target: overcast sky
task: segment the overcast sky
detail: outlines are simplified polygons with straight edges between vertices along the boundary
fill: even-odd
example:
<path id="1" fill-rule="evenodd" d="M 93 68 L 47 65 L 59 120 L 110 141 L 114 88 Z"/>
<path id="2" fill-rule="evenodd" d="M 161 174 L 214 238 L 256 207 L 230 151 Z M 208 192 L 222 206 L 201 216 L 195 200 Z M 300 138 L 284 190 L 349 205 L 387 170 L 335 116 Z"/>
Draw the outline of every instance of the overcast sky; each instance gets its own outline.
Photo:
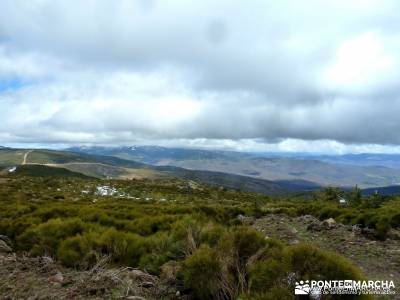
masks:
<path id="1" fill-rule="evenodd" d="M 112 145 L 153 144 L 262 151 L 360 152 L 400 152 L 400 1 L 342 0 L 289 1 L 245 0 L 194 1 L 120 0 L 55 1 L 47 0 L 1 0 L 0 5 L 0 145 L 33 145 L 104 144 Z"/>

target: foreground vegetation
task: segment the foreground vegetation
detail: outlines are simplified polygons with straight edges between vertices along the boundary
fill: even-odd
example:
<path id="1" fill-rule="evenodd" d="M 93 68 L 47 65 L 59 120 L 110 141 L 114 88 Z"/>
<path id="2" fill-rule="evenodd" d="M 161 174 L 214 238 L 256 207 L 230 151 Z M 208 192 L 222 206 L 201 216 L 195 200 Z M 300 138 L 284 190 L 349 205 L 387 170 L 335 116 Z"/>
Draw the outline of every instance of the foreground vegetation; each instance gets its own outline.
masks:
<path id="1" fill-rule="evenodd" d="M 110 181 L 58 176 L 39 177 L 13 176 L 0 184 L 0 234 L 8 236 L 14 243 L 14 250 L 28 252 L 33 256 L 51 256 L 62 262 L 66 266 L 78 269 L 90 269 L 101 257 L 108 256 L 115 265 L 137 267 L 164 278 L 184 293 L 198 299 L 292 299 L 295 281 L 311 279 L 360 279 L 364 276 L 350 261 L 336 254 L 322 250 L 307 244 L 288 245 L 278 240 L 266 238 L 260 233 L 242 222 L 238 216 L 243 215 L 257 218 L 272 213 L 284 213 L 288 215 L 299 215 L 312 214 L 322 219 L 333 217 L 345 223 L 361 224 L 375 229 L 378 238 L 384 238 L 391 227 L 399 227 L 400 208 L 398 199 L 361 199 L 356 196 L 348 208 L 339 207 L 332 197 L 333 190 L 315 194 L 313 200 L 272 199 L 265 196 L 203 186 L 196 183 L 176 180 L 160 181 L 139 180 L 127 181 Z"/>

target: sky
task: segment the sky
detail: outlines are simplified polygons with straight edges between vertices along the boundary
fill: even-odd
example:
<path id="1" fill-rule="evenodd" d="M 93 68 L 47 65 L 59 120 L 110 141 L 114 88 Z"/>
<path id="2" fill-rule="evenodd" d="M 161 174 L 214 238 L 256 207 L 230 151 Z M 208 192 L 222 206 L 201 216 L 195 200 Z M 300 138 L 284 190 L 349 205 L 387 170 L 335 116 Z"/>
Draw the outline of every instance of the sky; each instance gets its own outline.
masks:
<path id="1" fill-rule="evenodd" d="M 365 152 L 400 153 L 400 2 L 380 0 L 306 0 L 302 1 L 242 0 L 197 1 L 157 0 L 58 0 L 1 0 L 0 5 L 0 145 L 18 145 L 60 147 L 71 145 L 122 145 L 145 144 L 230 150 L 338 153 L 352 153 Z"/>

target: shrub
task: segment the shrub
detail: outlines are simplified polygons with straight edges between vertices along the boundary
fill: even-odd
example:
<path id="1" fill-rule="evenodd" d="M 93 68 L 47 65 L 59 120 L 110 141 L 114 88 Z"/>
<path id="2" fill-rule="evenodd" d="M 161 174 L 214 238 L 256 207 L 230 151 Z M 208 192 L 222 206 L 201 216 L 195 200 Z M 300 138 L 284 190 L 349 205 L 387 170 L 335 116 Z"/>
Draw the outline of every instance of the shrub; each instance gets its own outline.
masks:
<path id="1" fill-rule="evenodd" d="M 201 238 L 202 224 L 198 221 L 190 217 L 186 217 L 174 223 L 172 227 L 172 232 L 171 234 L 173 241 L 177 243 L 181 253 L 181 256 L 186 256 L 192 254 L 199 246 L 201 242 Z"/>
<path id="2" fill-rule="evenodd" d="M 352 262 L 334 253 L 323 251 L 313 246 L 306 244 L 300 244 L 298 245 L 288 247 L 285 252 L 285 258 L 290 268 L 299 278 L 304 279 L 337 280 L 343 280 L 348 279 L 361 280 L 362 278 L 361 272 L 352 264 Z"/>
<path id="3" fill-rule="evenodd" d="M 400 213 L 396 213 L 398 214 L 393 215 L 391 219 L 390 223 L 393 228 L 396 228 L 400 227 Z"/>
<path id="4" fill-rule="evenodd" d="M 32 254 L 37 255 L 47 254 L 51 255 L 55 254 L 56 251 L 60 242 L 68 237 L 74 236 L 81 233 L 85 230 L 85 225 L 79 218 L 72 218 L 70 219 L 53 219 L 27 230 L 17 238 L 18 245 L 21 249 L 26 250 L 32 249 Z"/>
<path id="5" fill-rule="evenodd" d="M 111 255 L 113 261 L 129 266 L 136 267 L 138 264 L 141 256 L 144 252 L 144 239 L 137 234 L 120 232 L 113 228 L 110 228 L 101 235 L 100 240 L 100 245 L 103 253 Z"/>
<path id="6" fill-rule="evenodd" d="M 89 259 L 93 251 L 95 243 L 95 239 L 98 237 L 94 238 L 93 239 L 92 235 L 87 234 L 85 235 L 78 235 L 67 239 L 62 242 L 58 248 L 57 253 L 57 258 L 65 265 L 71 267 L 82 266 L 86 265 L 88 267 L 91 263 Z"/>
<path id="7" fill-rule="evenodd" d="M 159 274 L 161 270 L 161 266 L 170 260 L 178 259 L 179 251 L 178 246 L 166 232 L 160 232 L 146 238 L 144 243 L 145 247 L 145 254 L 142 255 L 139 262 L 139 267 L 146 270 L 151 273 L 155 274 Z"/>
<path id="8" fill-rule="evenodd" d="M 204 245 L 195 252 L 184 261 L 182 270 L 185 287 L 192 289 L 198 299 L 213 299 L 219 292 L 220 287 L 219 284 L 219 278 L 221 270 L 221 266 L 216 251 L 205 245 Z"/>
<path id="9" fill-rule="evenodd" d="M 253 292 L 260 293 L 264 293 L 279 283 L 282 278 L 284 278 L 289 269 L 287 265 L 283 261 L 273 258 L 269 258 L 268 260 L 262 261 L 257 262 L 250 267 L 249 274 L 249 289 Z"/>
<path id="10" fill-rule="evenodd" d="M 260 233 L 249 227 L 245 226 L 239 226 L 233 229 L 233 245 L 235 254 L 240 262 L 244 262 L 251 256 L 264 246 L 266 245 L 266 241 L 264 236 Z"/>
<path id="11" fill-rule="evenodd" d="M 210 246 L 213 247 L 217 245 L 221 236 L 226 232 L 226 228 L 225 228 L 221 225 L 210 222 L 203 226 L 203 227 L 201 231 L 201 236 L 200 238 L 202 243 L 206 243 Z"/>
<path id="12" fill-rule="evenodd" d="M 390 228 L 391 228 L 390 224 L 390 220 L 389 217 L 385 216 L 381 216 L 383 217 L 380 217 L 375 226 L 376 228 L 376 237 L 381 240 L 387 239 L 386 238 L 387 234 Z"/>
<path id="13" fill-rule="evenodd" d="M 325 208 L 324 208 L 320 211 L 319 216 L 320 219 L 335 218 L 337 218 L 342 212 L 343 211 L 337 208 L 331 207 L 327 207 Z"/>

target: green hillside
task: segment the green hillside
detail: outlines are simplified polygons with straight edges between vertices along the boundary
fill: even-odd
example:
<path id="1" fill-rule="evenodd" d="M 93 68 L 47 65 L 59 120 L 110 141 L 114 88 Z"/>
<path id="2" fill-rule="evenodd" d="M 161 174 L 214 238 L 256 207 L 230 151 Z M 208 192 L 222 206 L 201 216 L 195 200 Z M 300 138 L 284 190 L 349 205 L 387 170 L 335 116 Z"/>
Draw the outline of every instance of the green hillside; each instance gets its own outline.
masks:
<path id="1" fill-rule="evenodd" d="M 25 165 L 12 174 L 4 174 L 0 183 L 0 235 L 6 236 L 16 254 L 29 253 L 31 258 L 54 257 L 69 282 L 53 288 L 46 280 L 42 285 L 42 293 L 51 293 L 56 288 L 61 295 L 74 290 L 78 299 L 95 299 L 98 295 L 112 299 L 124 297 L 127 287 L 147 299 L 171 299 L 178 294 L 193 299 L 218 299 L 222 293 L 226 299 L 293 299 L 294 281 L 316 278 L 323 280 L 355 279 L 386 279 L 389 272 L 395 281 L 399 278 L 398 265 L 391 251 L 400 247 L 399 241 L 390 239 L 400 225 L 400 203 L 398 198 L 357 197 L 355 193 L 348 207 L 340 207 L 334 197 L 339 192 L 333 189 L 315 193 L 313 200 L 272 197 L 214 187 L 180 179 L 138 180 L 105 180 L 82 178 L 65 170 L 35 165 Z M 85 282 L 91 290 L 79 288 L 83 274 L 118 274 L 137 268 L 148 271 L 147 276 L 154 283 L 146 283 L 151 288 L 140 288 L 142 283 L 133 277 L 128 281 L 105 279 L 100 286 L 89 280 Z M 0 279 L 11 287 L 0 286 L 0 294 L 14 289 L 14 295 L 22 295 L 23 289 L 14 288 L 7 273 L 0 270 Z M 48 269 L 28 266 L 36 279 Z M 383 254 L 376 258 L 376 264 L 371 265 L 369 257 L 379 250 Z M 339 249 L 344 237 L 350 240 L 344 252 Z M 321 220 L 334 217 L 332 230 Z M 351 224 L 361 224 L 360 233 L 352 233 Z M 335 243 L 325 242 L 332 232 L 343 236 L 333 236 Z M 386 264 L 389 258 L 394 264 Z M 367 296 L 356 299 L 371 299 Z M 293 276 L 293 282 L 286 279 Z M 14 273 L 19 271 L 14 265 Z"/>
<path id="2" fill-rule="evenodd" d="M 24 150 L 19 150 L 4 148 L 0 148 L 0 166 L 8 166 L 21 164 L 23 162 L 23 158 L 26 151 Z"/>
<path id="3" fill-rule="evenodd" d="M 77 172 L 73 172 L 69 170 L 64 168 L 44 166 L 45 165 L 22 165 L 17 167 L 17 169 L 13 172 L 11 176 L 19 176 L 42 177 L 56 177 L 67 178 L 71 177 L 74 178 L 89 179 L 93 179 L 93 178 Z"/>

